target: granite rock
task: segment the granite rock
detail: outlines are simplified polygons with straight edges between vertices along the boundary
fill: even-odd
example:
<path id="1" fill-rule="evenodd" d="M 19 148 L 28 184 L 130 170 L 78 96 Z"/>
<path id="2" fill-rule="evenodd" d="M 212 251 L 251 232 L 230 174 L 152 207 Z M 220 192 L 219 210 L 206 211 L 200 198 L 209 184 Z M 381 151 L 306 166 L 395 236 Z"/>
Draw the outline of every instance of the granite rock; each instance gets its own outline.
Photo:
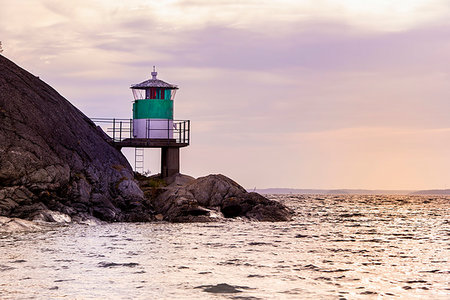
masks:
<path id="1" fill-rule="evenodd" d="M 167 221 L 174 222 L 203 222 L 220 220 L 224 218 L 233 218 L 240 217 L 257 221 L 290 221 L 292 214 L 291 210 L 280 203 L 276 201 L 268 199 L 257 193 L 249 193 L 241 186 L 230 178 L 220 174 L 214 175 L 210 175 L 196 179 L 189 176 L 179 174 L 167 179 L 167 185 L 161 184 L 155 184 L 151 187 L 145 185 L 146 180 L 140 177 L 141 187 L 149 198 L 157 214 Z"/>
<path id="2" fill-rule="evenodd" d="M 113 147 L 104 132 L 80 111 L 44 82 L 0 55 L 0 216 L 63 222 L 88 219 L 93 216 L 104 221 L 151 220 L 153 215 L 151 207 L 145 206 L 143 194 L 135 181 L 132 169 L 123 154 Z"/>

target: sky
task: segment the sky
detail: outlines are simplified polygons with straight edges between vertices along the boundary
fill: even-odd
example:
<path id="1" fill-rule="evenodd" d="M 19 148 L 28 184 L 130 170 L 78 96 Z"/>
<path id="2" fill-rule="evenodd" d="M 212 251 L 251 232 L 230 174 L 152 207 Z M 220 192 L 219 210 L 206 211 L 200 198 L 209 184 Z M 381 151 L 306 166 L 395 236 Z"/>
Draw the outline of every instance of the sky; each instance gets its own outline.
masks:
<path id="1" fill-rule="evenodd" d="M 414 190 L 450 187 L 450 0 L 295 0 L 238 0 L 160 0 L 156 1 L 136 0 L 121 1 L 101 0 L 58 1 L 54 0 L 0 0 L 0 36 L 5 56 L 48 83 L 89 117 L 130 118 L 133 98 L 129 86 L 151 78 L 152 65 L 156 65 L 159 79 L 180 86 L 175 101 L 175 119 L 191 119 L 192 130 L 191 145 L 181 150 L 181 172 L 196 177 L 222 172 L 248 189 L 276 187 L 332 189 L 345 188 Z M 147 150 L 145 168 L 152 173 L 159 173 L 158 150 Z M 124 150 L 133 165 L 132 150 Z"/>

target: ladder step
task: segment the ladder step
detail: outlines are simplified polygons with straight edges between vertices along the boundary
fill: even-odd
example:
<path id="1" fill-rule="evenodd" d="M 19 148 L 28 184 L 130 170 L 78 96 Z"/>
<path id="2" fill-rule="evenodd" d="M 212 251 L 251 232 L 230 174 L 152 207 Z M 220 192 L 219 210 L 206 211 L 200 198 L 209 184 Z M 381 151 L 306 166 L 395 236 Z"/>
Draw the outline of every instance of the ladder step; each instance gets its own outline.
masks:
<path id="1" fill-rule="evenodd" d="M 139 173 L 143 173 L 144 169 L 144 149 L 142 148 L 135 148 L 135 169 L 134 171 Z"/>

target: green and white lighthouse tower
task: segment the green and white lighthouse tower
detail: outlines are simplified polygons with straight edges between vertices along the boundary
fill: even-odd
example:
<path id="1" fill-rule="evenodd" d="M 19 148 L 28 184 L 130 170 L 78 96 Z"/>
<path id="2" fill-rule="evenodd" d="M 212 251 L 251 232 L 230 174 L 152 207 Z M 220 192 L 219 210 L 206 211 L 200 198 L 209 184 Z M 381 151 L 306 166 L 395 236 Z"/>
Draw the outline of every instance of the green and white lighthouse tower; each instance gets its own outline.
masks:
<path id="1" fill-rule="evenodd" d="M 134 168 L 136 172 L 144 172 L 144 149 L 149 148 L 157 148 L 161 149 L 161 177 L 164 178 L 172 176 L 180 172 L 180 148 L 189 146 L 190 142 L 190 120 L 174 120 L 174 99 L 178 86 L 157 79 L 157 72 L 153 66 L 152 78 L 138 84 L 135 84 L 130 87 L 134 96 L 133 107 L 133 119 L 108 119 L 104 118 L 92 119 L 99 126 L 109 133 L 112 143 L 117 149 L 128 148 L 135 148 L 135 161 Z"/>
<path id="2" fill-rule="evenodd" d="M 176 92 L 178 88 L 176 85 L 170 84 L 161 80 L 157 79 L 157 73 L 153 66 L 152 78 L 141 83 L 132 85 L 131 88 L 134 96 L 133 109 L 133 137 L 145 139 L 173 139 L 173 110 L 174 106 L 173 104 Z"/>

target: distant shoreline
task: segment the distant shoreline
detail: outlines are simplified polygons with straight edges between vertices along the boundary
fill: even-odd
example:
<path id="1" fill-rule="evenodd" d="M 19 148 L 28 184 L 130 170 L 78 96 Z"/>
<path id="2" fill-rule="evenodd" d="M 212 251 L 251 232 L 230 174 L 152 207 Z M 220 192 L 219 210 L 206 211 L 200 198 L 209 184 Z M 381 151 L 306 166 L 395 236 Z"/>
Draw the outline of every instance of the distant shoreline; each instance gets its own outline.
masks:
<path id="1" fill-rule="evenodd" d="M 329 190 L 325 189 L 303 189 L 281 188 L 267 188 L 265 189 L 248 189 L 249 192 L 256 192 L 262 194 L 314 194 L 337 195 L 450 195 L 450 189 L 419 190 L 376 190 L 354 189 L 333 189 Z"/>

